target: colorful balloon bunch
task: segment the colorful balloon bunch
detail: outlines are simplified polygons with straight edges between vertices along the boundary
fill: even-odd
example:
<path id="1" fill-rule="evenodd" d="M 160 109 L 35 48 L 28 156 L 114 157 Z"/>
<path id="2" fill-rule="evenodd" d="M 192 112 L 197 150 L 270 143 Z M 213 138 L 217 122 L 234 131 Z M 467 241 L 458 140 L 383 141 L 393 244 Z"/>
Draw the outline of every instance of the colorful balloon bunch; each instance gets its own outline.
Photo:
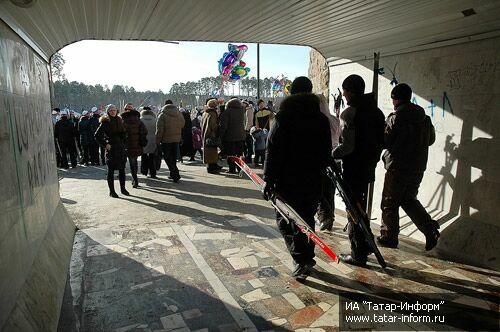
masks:
<path id="1" fill-rule="evenodd" d="M 248 75 L 250 69 L 247 67 L 245 62 L 241 60 L 248 48 L 246 45 L 241 45 L 237 46 L 233 44 L 228 44 L 228 52 L 225 52 L 222 57 L 218 62 L 218 66 L 219 72 L 222 76 L 223 80 L 226 81 L 234 82 Z"/>
<path id="2" fill-rule="evenodd" d="M 276 78 L 272 84 L 271 89 L 274 95 L 281 93 L 279 92 L 281 92 L 287 95 L 290 93 L 291 86 L 292 82 L 286 79 L 285 79 L 282 74 L 281 78 Z"/>

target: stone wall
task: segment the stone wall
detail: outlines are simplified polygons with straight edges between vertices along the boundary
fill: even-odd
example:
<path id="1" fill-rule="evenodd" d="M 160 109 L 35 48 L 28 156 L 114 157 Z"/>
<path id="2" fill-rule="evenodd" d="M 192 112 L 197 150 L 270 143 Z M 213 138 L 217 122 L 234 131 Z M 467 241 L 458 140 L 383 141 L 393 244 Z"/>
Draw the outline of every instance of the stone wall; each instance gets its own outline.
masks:
<path id="1" fill-rule="evenodd" d="M 2 183 L 0 194 L 0 331 L 48 331 L 56 329 L 72 246 L 74 227 L 60 201 L 51 115 L 51 110 L 48 75 L 48 65 L 8 27 L 0 19 L 0 153 L 1 159 L 0 176 Z"/>
<path id="2" fill-rule="evenodd" d="M 313 93 L 320 93 L 327 97 L 328 97 L 329 93 L 329 69 L 327 63 L 325 59 L 319 52 L 312 48 L 311 47 L 310 54 L 310 60 L 308 72 L 308 76 L 311 80 L 313 84 Z"/>

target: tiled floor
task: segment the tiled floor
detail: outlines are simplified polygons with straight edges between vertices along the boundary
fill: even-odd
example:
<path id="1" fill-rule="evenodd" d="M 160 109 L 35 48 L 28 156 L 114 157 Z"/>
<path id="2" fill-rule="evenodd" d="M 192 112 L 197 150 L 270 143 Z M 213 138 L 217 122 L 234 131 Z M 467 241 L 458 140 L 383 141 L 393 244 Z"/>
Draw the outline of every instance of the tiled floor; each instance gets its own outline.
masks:
<path id="1" fill-rule="evenodd" d="M 412 294 L 422 302 L 434 296 L 461 304 L 459 309 L 475 316 L 458 315 L 474 320 L 485 319 L 498 324 L 498 302 L 500 276 L 497 272 L 440 260 L 422 252 L 423 244 L 403 237 L 399 250 L 381 248 L 389 268 L 381 269 L 372 256 L 366 269 L 331 262 L 317 247 L 317 264 L 311 276 L 301 284 L 289 276 L 292 263 L 283 241 L 273 222 L 274 213 L 248 180 L 230 175 L 209 175 L 199 163 L 180 165 L 182 180 L 178 185 L 164 179 L 168 177 L 162 172 L 159 180 L 141 179 L 141 188 L 132 190 L 131 198 L 115 199 L 107 197 L 104 167 L 78 168 L 61 174 L 61 196 L 79 229 L 76 234 L 65 302 L 61 313 L 60 330 L 101 331 L 320 331 L 337 331 L 343 316 L 340 297 L 344 292 L 354 292 L 395 301 L 403 294 Z M 339 215 L 334 232 L 320 235 L 336 252 L 347 252 L 350 244 L 342 231 L 344 219 Z M 400 326 L 370 322 L 362 328 L 434 329 L 432 325 L 404 324 Z M 461 330 L 464 326 L 451 319 L 446 322 L 451 330 Z M 345 325 L 347 329 L 360 327 Z"/>

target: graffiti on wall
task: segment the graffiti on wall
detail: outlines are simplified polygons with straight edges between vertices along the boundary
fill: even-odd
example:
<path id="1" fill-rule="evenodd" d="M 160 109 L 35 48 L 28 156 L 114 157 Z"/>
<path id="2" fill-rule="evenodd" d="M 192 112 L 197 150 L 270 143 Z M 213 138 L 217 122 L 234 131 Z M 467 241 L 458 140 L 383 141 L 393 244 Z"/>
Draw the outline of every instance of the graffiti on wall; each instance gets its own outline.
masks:
<path id="1" fill-rule="evenodd" d="M 453 107 L 450 99 L 446 91 L 444 91 L 442 95 L 441 111 L 441 115 L 444 119 L 447 109 L 452 114 L 454 114 L 453 109 Z M 434 118 L 435 113 L 435 109 L 439 107 L 439 105 L 435 103 L 434 99 L 432 98 L 428 101 L 429 105 L 420 105 L 426 107 L 423 107 L 429 110 L 429 115 Z M 414 104 L 418 105 L 417 97 L 413 96 L 412 100 L 411 100 Z"/>
<path id="2" fill-rule="evenodd" d="M 23 189 L 32 192 L 35 188 L 43 186 L 55 180 L 53 175 L 55 162 L 54 158 L 55 154 L 51 126 L 51 120 L 48 111 L 46 111 L 46 101 L 37 99 L 28 99 L 13 95 L 8 95 L 4 98 L 3 107 L 13 124 L 13 133 L 12 138 L 15 151 L 18 171 L 26 172 L 27 176 L 26 180 L 28 187 Z"/>
<path id="3" fill-rule="evenodd" d="M 456 69 L 448 71 L 447 75 L 447 87 L 451 90 L 455 90 L 474 87 L 489 85 L 492 81 L 490 76 L 493 76 L 500 62 L 500 61 L 484 61 L 480 63 L 471 63 Z"/>
<path id="4" fill-rule="evenodd" d="M 50 113 L 50 99 L 48 87 L 48 69 L 45 62 L 32 52 L 30 48 L 13 36 L 12 38 L 1 38 L 1 43 L 7 47 L 0 49 L 0 72 L 5 73 L 1 80 L 3 84 L 0 93 L 1 107 L 4 112 L 1 120 L 8 123 L 8 134 L 9 140 L 2 141 L 2 151 L 8 155 L 2 157 L 10 159 L 8 172 L 17 174 L 16 184 L 21 195 L 20 202 L 32 202 L 32 198 L 43 188 L 48 188 L 52 184 L 57 183 L 57 175 L 54 169 L 55 159 L 52 124 Z M 10 34 L 0 28 L 0 32 Z"/>

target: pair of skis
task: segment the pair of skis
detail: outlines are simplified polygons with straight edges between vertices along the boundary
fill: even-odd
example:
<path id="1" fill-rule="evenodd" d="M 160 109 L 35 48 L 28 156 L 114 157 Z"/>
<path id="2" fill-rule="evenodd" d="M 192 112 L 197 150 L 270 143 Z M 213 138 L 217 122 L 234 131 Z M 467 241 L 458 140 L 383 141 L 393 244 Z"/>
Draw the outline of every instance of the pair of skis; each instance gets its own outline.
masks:
<path id="1" fill-rule="evenodd" d="M 372 232 L 367 227 L 369 224 L 369 219 L 364 209 L 358 201 L 352 199 L 353 195 L 349 187 L 345 182 L 339 167 L 336 162 L 332 162 L 330 166 L 327 169 L 327 175 L 335 186 L 345 204 L 347 212 L 350 216 L 353 223 L 360 227 L 367 242 L 382 268 L 386 268 L 386 263 L 374 241 Z"/>
<path id="2" fill-rule="evenodd" d="M 273 198 L 269 200 L 275 209 L 289 222 L 293 222 L 300 230 L 302 232 L 328 255 L 333 261 L 338 263 L 339 259 L 336 253 L 327 245 L 319 237 L 311 228 L 300 216 L 297 212 L 282 199 L 279 194 L 274 193 Z M 240 157 L 231 156 L 227 158 L 238 165 L 242 172 L 246 174 L 258 188 L 262 191 L 265 182 L 251 169 L 248 166 Z M 372 248 L 381 266 L 385 268 L 386 265 L 384 260 L 374 242 L 370 231 L 370 236 L 366 237 L 373 241 L 368 243 Z M 359 207 L 359 205 L 354 205 L 350 203 L 350 196 L 345 195 L 346 191 L 342 190 L 342 197 L 347 206 L 355 207 Z M 361 224 L 366 221 L 362 219 L 356 219 Z M 351 213 L 356 217 L 363 214 L 357 213 Z M 342 186 L 346 186 L 345 185 L 340 177 Z M 336 182 L 337 189 L 339 186 L 339 182 Z M 362 228 L 369 232 L 366 227 Z"/>

